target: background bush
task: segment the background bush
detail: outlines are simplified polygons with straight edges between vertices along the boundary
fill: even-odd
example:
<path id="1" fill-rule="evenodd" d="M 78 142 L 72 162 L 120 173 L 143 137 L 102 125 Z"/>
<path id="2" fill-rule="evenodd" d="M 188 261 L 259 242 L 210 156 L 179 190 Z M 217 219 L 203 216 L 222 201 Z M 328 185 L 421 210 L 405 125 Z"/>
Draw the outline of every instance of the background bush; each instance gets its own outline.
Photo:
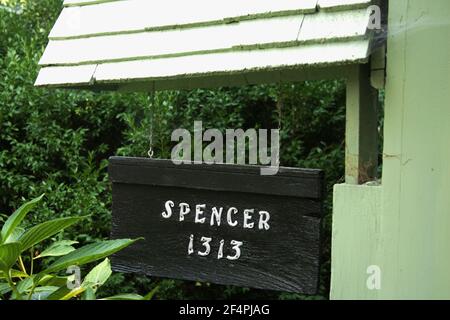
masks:
<path id="1" fill-rule="evenodd" d="M 111 199 L 107 173 L 107 158 L 112 155 L 146 156 L 149 142 L 150 118 L 154 117 L 154 139 L 155 157 L 168 158 L 173 145 L 170 141 L 171 131 L 180 127 L 192 130 L 194 120 L 202 120 L 205 128 L 277 128 L 281 122 L 281 163 L 285 166 L 320 168 L 325 170 L 328 184 L 327 215 L 324 221 L 325 238 L 320 295 L 313 297 L 305 297 L 300 295 L 181 281 L 154 279 L 142 276 L 118 274 L 110 279 L 103 294 L 110 295 L 119 292 L 136 292 L 144 294 L 157 284 L 161 287 L 157 297 L 163 299 L 207 298 L 212 299 L 238 298 L 295 299 L 326 299 L 329 291 L 331 207 L 332 185 L 342 180 L 344 159 L 345 92 L 343 83 L 337 81 L 266 85 L 205 90 L 160 92 L 154 95 L 79 92 L 75 91 L 40 89 L 32 87 L 38 71 L 38 61 L 47 42 L 47 36 L 62 7 L 62 0 L 44 0 L 12 1 L 0 0 L 0 3 L 13 7 L 20 5 L 20 15 L 0 9 L 0 213 L 10 213 L 25 200 L 43 193 L 47 194 L 46 205 L 36 211 L 28 223 L 33 224 L 56 217 L 92 214 L 92 219 L 66 232 L 66 237 L 85 243 L 109 237 Z"/>

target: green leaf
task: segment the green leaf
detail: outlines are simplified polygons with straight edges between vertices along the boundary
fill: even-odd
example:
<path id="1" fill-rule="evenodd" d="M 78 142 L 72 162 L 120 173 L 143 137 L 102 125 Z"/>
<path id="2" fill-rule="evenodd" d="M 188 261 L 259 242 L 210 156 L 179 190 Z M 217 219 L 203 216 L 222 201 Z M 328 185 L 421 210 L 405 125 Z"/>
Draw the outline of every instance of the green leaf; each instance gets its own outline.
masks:
<path id="1" fill-rule="evenodd" d="M 44 286 L 36 288 L 31 297 L 31 300 L 47 300 L 49 296 L 59 289 L 59 287 L 55 286 Z"/>
<path id="2" fill-rule="evenodd" d="M 51 293 L 46 299 L 49 300 L 69 300 L 82 294 L 86 291 L 86 288 L 80 286 L 80 287 L 72 289 L 70 289 L 66 286 L 63 286 Z"/>
<path id="3" fill-rule="evenodd" d="M 32 276 L 24 279 L 17 283 L 16 287 L 20 294 L 26 293 L 30 291 L 33 286 L 34 282 L 34 276 Z"/>
<path id="4" fill-rule="evenodd" d="M 69 300 L 75 297 L 82 295 L 84 300 L 95 300 L 95 292 L 99 286 L 103 285 L 108 279 L 112 273 L 109 259 L 105 259 L 102 263 L 99 264 L 91 270 L 85 278 L 83 282 L 79 288 L 69 289 L 65 286 L 55 291 L 50 295 L 49 294 L 48 299 L 55 300 Z"/>
<path id="5" fill-rule="evenodd" d="M 45 194 L 28 202 L 23 205 L 12 214 L 7 220 L 3 226 L 1 233 L 1 237 L 3 244 L 7 241 L 9 237 L 23 220 L 29 211 L 33 209 L 39 201 L 41 201 Z"/>
<path id="6" fill-rule="evenodd" d="M 117 295 L 101 299 L 99 300 L 144 300 L 144 297 L 140 295 L 136 294 L 121 294 Z"/>
<path id="7" fill-rule="evenodd" d="M 88 288 L 88 287 L 93 288 L 94 292 L 108 280 L 112 273 L 110 261 L 107 257 L 105 260 L 93 268 L 86 276 L 83 282 L 82 286 Z"/>
<path id="8" fill-rule="evenodd" d="M 53 263 L 46 269 L 42 271 L 39 275 L 42 276 L 46 274 L 53 273 L 67 268 L 73 265 L 81 265 L 96 261 L 104 258 L 110 255 L 127 247 L 135 242 L 140 239 L 131 240 L 129 239 L 121 239 L 115 240 L 104 241 L 88 245 L 87 245 L 72 252 L 67 255 L 60 258 Z"/>
<path id="9" fill-rule="evenodd" d="M 16 227 L 13 231 L 12 233 L 5 242 L 5 243 L 18 242 L 20 237 L 22 236 L 25 231 L 25 229 L 21 227 Z"/>
<path id="10" fill-rule="evenodd" d="M 11 268 L 16 262 L 20 254 L 21 243 L 17 242 L 13 242 L 15 243 L 9 243 L 0 245 L 0 270 L 7 274 Z"/>
<path id="11" fill-rule="evenodd" d="M 39 285 L 46 286 L 56 286 L 58 287 L 67 286 L 68 280 L 69 282 L 69 277 L 67 276 L 58 276 L 50 275 L 46 275 L 39 281 Z"/>
<path id="12" fill-rule="evenodd" d="M 17 289 L 20 294 L 29 294 L 35 284 L 35 281 L 38 281 L 36 288 L 34 290 L 35 293 L 45 287 L 50 288 L 57 288 L 51 291 L 48 295 L 53 292 L 60 287 L 66 287 L 67 285 L 68 277 L 59 277 L 51 275 L 46 275 L 40 279 L 36 279 L 35 275 L 26 278 L 18 282 L 16 286 Z"/>
<path id="13" fill-rule="evenodd" d="M 0 283 L 0 295 L 3 295 L 10 292 L 12 290 L 8 283 Z"/>
<path id="14" fill-rule="evenodd" d="M 70 289 L 66 287 L 68 286 L 62 286 L 57 290 L 56 290 L 49 295 L 46 299 L 49 300 L 60 300 L 67 295 L 73 290 Z"/>
<path id="15" fill-rule="evenodd" d="M 159 289 L 159 286 L 157 286 L 154 288 L 147 294 L 143 297 L 143 300 L 148 300 L 148 301 L 153 299 L 153 298 Z"/>
<path id="16" fill-rule="evenodd" d="M 76 241 L 63 240 L 63 241 L 56 242 L 51 245 L 37 256 L 33 259 L 37 259 L 47 257 L 57 257 L 65 255 L 73 251 L 75 251 L 75 248 L 71 245 L 79 243 Z"/>
<path id="17" fill-rule="evenodd" d="M 53 220 L 37 225 L 33 227 L 27 231 L 21 236 L 19 240 L 22 244 L 22 251 L 24 251 L 68 227 L 78 222 L 86 217 L 71 217 L 67 218 L 62 218 Z"/>
<path id="18" fill-rule="evenodd" d="M 83 294 L 82 299 L 85 300 L 96 300 L 96 297 L 95 292 L 93 288 L 90 287 L 86 289 L 86 290 Z"/>

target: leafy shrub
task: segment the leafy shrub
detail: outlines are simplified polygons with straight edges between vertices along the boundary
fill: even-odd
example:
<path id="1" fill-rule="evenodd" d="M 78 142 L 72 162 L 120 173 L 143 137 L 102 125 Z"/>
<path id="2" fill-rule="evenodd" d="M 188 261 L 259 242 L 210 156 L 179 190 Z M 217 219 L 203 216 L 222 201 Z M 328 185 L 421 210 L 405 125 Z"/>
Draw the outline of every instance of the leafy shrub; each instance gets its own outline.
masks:
<path id="1" fill-rule="evenodd" d="M 71 267 L 84 265 L 104 258 L 133 244 L 136 240 L 122 239 L 98 242 L 76 249 L 72 245 L 77 242 L 67 240 L 54 242 L 41 252 L 34 251 L 34 247 L 40 244 L 61 231 L 81 221 L 87 217 L 73 217 L 54 219 L 37 225 L 26 230 L 21 228 L 21 224 L 27 215 L 43 197 L 43 195 L 24 204 L 4 222 L 0 235 L 0 296 L 5 296 L 9 294 L 10 299 L 19 300 L 67 300 L 80 297 L 86 300 L 92 300 L 96 298 L 96 292 L 108 279 L 112 273 L 109 260 L 105 260 L 93 268 L 82 281 L 75 276 L 60 276 L 57 274 Z M 36 273 L 35 261 L 50 257 L 58 258 Z M 111 300 L 123 299 L 144 300 L 143 296 L 127 294 L 104 298 Z M 29 268 L 25 267 L 23 256 L 29 253 Z M 152 292 L 145 298 L 151 298 Z"/>
<path id="2" fill-rule="evenodd" d="M 54 91 L 34 88 L 33 84 L 38 70 L 37 64 L 45 44 L 47 35 L 60 10 L 61 1 L 49 0 L 23 2 L 23 13 L 19 15 L 0 10 L 0 185 L 0 212 L 8 212 L 18 207 L 22 200 L 44 193 L 48 194 L 48 206 L 44 206 L 30 218 L 30 222 L 36 223 L 58 216 L 62 217 L 89 213 L 93 216 L 73 230 L 72 235 L 76 235 L 76 241 L 88 242 L 105 237 L 109 232 L 110 211 L 108 207 L 110 202 L 109 187 L 106 175 L 106 159 L 120 144 L 122 130 L 125 126 L 117 116 L 140 102 L 143 98 L 138 95 L 97 94 L 85 92 Z"/>

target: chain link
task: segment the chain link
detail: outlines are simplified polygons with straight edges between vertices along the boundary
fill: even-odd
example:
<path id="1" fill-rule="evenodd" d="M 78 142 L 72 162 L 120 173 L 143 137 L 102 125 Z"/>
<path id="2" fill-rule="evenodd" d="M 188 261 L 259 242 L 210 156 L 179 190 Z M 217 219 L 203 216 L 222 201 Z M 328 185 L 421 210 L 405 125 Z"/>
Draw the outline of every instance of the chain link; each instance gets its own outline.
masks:
<path id="1" fill-rule="evenodd" d="M 281 132 L 282 128 L 282 113 L 284 105 L 284 91 L 283 84 L 281 83 L 279 83 L 278 98 L 277 104 L 278 120 L 278 128 Z"/>
<path id="2" fill-rule="evenodd" d="M 150 122 L 149 141 L 149 149 L 147 153 L 147 154 L 149 158 L 153 158 L 154 154 L 153 145 L 153 140 L 154 120 L 154 111 L 155 97 L 155 93 L 154 91 L 151 95 L 150 101 L 149 102 L 150 118 Z"/>

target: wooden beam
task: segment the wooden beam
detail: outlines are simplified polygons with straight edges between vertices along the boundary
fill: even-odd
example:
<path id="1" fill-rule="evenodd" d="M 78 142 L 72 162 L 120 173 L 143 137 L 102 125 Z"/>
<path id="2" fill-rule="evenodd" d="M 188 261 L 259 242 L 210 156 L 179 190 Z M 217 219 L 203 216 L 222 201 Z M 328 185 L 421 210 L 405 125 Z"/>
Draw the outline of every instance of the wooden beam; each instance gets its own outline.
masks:
<path id="1" fill-rule="evenodd" d="M 370 60 L 371 70 L 371 85 L 378 90 L 381 90 L 385 88 L 386 80 L 386 47 L 387 46 L 383 45 L 372 53 Z"/>
<path id="2" fill-rule="evenodd" d="M 346 122 L 346 158 L 345 179 L 347 184 L 362 184 L 376 179 L 378 163 L 378 102 L 377 91 L 370 85 L 370 70 L 368 65 L 351 66 L 347 80 L 347 99 Z"/>

